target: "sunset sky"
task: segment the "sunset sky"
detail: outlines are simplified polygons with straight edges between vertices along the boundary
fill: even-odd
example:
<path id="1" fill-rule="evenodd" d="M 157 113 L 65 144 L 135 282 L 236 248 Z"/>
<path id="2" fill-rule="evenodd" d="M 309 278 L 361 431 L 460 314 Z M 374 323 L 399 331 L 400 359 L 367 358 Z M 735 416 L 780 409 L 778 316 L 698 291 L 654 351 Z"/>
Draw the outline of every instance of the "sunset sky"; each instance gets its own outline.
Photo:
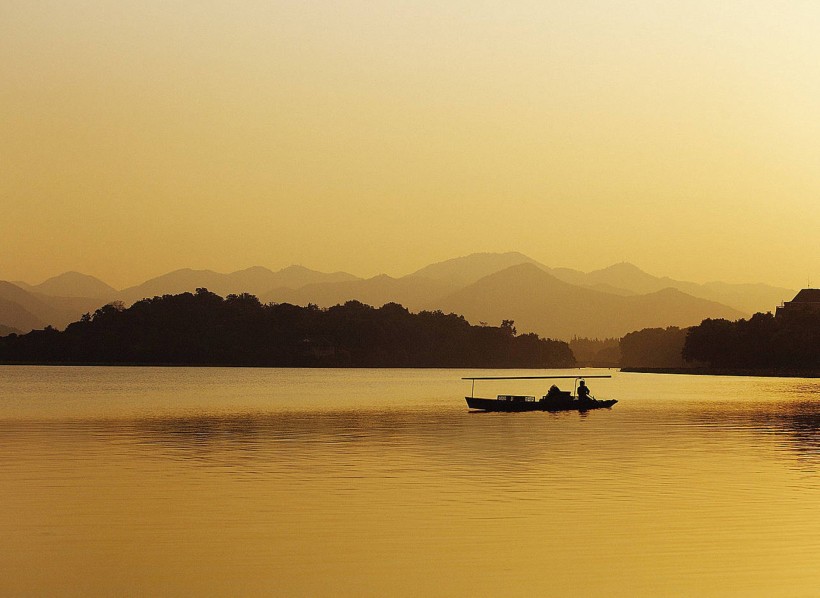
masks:
<path id="1" fill-rule="evenodd" d="M 121 288 L 183 266 L 227 272 L 259 264 L 275 270 L 296 263 L 323 271 L 346 270 L 359 275 L 404 275 L 429 263 L 480 251 L 520 251 L 546 264 L 590 270 L 627 260 L 654 274 L 696 281 L 764 282 L 794 288 L 820 280 L 820 2 L 497 1 L 393 2 L 332 0 L 215 2 L 2 0 L 0 16 L 0 279 L 36 282 L 68 270 L 82 271 Z"/>

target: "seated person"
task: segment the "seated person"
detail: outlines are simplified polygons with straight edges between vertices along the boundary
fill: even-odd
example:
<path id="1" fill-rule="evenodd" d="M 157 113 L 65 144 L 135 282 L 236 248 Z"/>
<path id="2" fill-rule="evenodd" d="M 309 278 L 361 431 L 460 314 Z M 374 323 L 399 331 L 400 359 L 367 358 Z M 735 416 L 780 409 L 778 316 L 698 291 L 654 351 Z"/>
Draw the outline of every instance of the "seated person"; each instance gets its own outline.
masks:
<path id="1" fill-rule="evenodd" d="M 559 398 L 562 394 L 560 390 L 556 385 L 552 385 L 549 389 L 546 395 L 546 398 L 551 399 L 555 398 Z"/>
<path id="2" fill-rule="evenodd" d="M 579 386 L 577 390 L 578 398 L 582 401 L 586 401 L 590 399 L 589 389 L 586 385 L 583 379 L 579 381 Z"/>

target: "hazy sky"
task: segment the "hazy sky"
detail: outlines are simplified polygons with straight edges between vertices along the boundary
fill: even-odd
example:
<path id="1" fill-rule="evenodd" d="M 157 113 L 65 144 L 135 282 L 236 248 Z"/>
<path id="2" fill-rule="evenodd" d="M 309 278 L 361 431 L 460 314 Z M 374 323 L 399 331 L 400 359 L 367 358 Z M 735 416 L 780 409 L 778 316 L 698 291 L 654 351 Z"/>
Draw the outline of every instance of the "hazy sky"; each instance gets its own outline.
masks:
<path id="1" fill-rule="evenodd" d="M 432 262 L 480 251 L 520 251 L 549 265 L 591 270 L 627 259 L 651 273 L 692 280 L 762 281 L 794 288 L 820 281 L 820 8 L 818 1 L 493 1 L 467 0 L 393 2 L 330 0 L 214 2 L 1 0 L 0 21 L 0 279 L 38 281 L 67 270 L 80 270 L 122 287 L 182 266 L 230 271 L 258 264 L 276 269 L 295 263 L 326 271 L 342 269 L 361 275 L 402 275 Z"/>

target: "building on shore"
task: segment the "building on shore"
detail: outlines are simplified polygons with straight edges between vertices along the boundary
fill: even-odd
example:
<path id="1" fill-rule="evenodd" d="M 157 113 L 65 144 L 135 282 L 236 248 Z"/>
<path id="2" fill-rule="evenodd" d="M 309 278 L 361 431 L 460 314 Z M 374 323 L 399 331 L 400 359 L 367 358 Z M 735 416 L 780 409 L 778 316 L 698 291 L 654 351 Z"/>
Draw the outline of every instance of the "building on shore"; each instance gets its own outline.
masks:
<path id="1" fill-rule="evenodd" d="M 810 313 L 813 314 L 820 314 L 820 289 L 807 288 L 800 290 L 794 298 L 790 301 L 785 302 L 776 308 L 776 317 L 787 317 L 793 315 Z"/>

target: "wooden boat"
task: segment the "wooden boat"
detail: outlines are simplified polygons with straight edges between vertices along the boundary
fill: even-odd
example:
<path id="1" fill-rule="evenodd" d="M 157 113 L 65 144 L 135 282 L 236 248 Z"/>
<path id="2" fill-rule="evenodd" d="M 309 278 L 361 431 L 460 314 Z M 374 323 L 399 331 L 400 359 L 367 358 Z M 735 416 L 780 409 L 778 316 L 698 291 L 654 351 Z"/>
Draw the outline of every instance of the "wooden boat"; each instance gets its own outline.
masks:
<path id="1" fill-rule="evenodd" d="M 602 408 L 609 408 L 619 401 L 614 399 L 606 400 L 591 399 L 581 400 L 576 397 L 565 400 L 552 400 L 544 398 L 536 400 L 535 397 L 509 396 L 499 395 L 497 399 L 493 399 L 474 397 L 465 397 L 470 409 L 489 411 L 517 412 L 524 411 L 566 411 L 570 410 L 583 411 Z"/>
<path id="2" fill-rule="evenodd" d="M 540 398 L 529 395 L 498 395 L 495 399 L 474 397 L 475 380 L 528 379 L 554 379 L 558 378 L 575 379 L 576 385 L 578 380 L 585 378 L 610 378 L 610 375 L 593 375 L 591 376 L 538 376 L 516 377 L 470 377 L 462 379 L 472 381 L 473 387 L 471 396 L 464 396 L 469 408 L 477 410 L 503 412 L 546 411 L 584 411 L 602 408 L 609 408 L 619 401 L 613 399 L 601 400 L 590 397 L 579 397 L 569 391 L 562 391 L 553 386 L 548 393 Z"/>

